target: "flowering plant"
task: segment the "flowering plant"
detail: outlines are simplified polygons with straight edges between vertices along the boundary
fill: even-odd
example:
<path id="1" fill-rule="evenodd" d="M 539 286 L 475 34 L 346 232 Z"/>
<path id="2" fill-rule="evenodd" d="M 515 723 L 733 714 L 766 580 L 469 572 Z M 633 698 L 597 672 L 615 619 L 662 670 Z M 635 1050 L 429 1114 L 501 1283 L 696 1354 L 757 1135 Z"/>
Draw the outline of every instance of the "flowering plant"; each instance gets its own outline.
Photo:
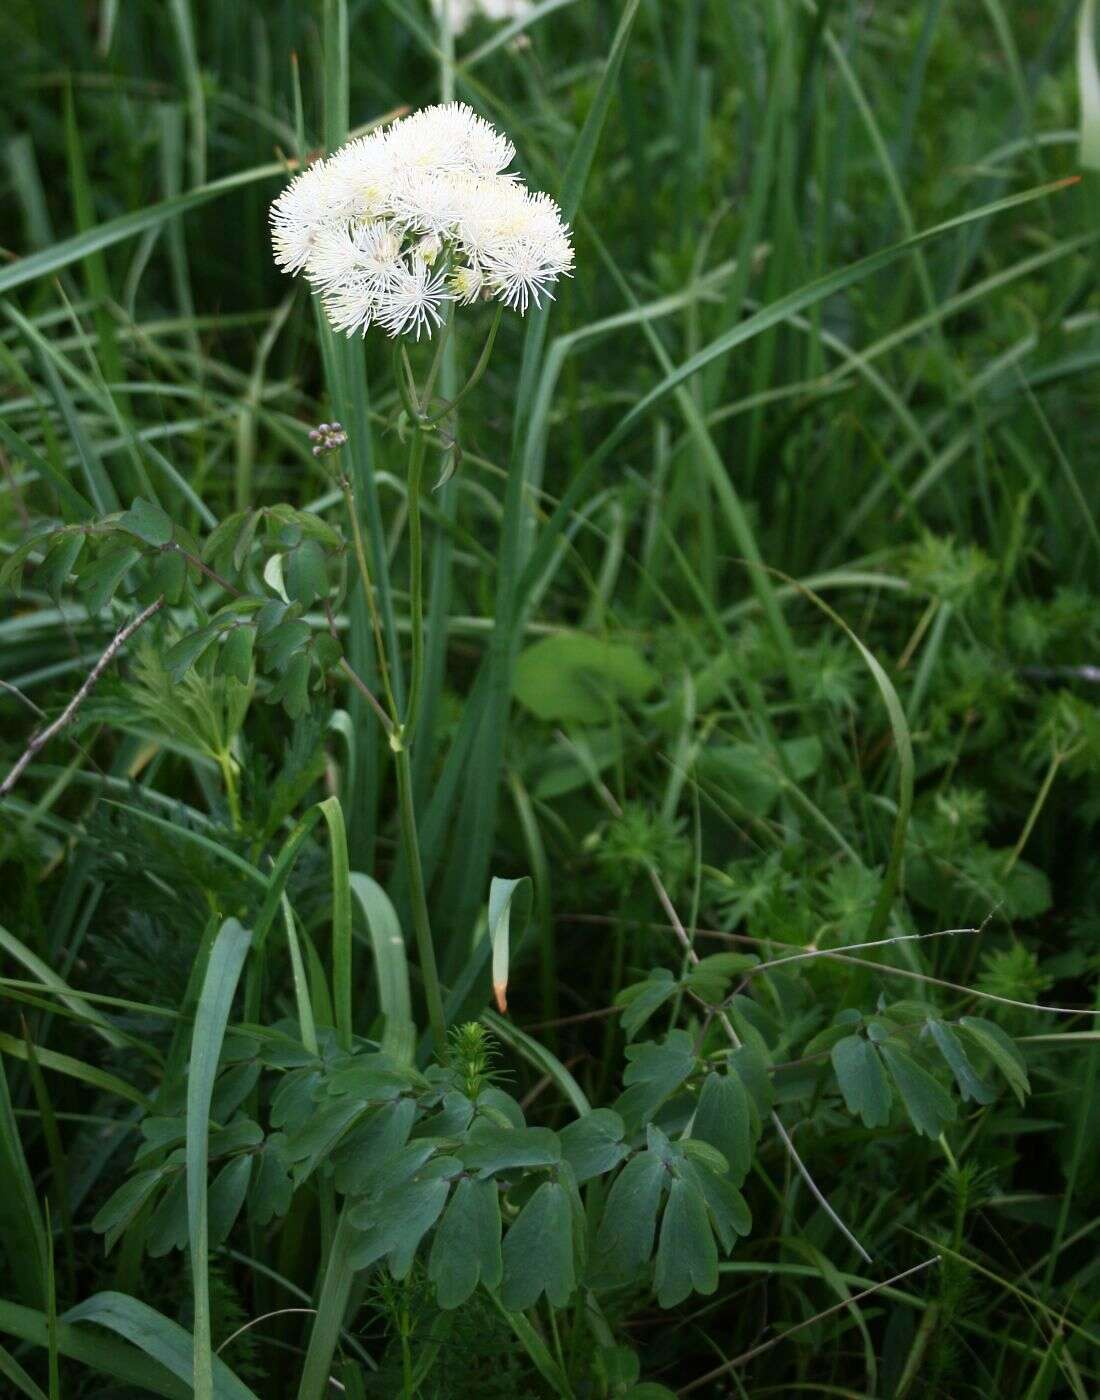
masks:
<path id="1" fill-rule="evenodd" d="M 573 267 L 573 247 L 558 204 L 548 195 L 528 191 L 517 174 L 506 171 L 516 153 L 513 144 L 463 103 L 435 105 L 351 142 L 299 174 L 271 206 L 274 259 L 287 273 L 303 273 L 321 296 L 327 318 L 348 335 L 378 324 L 391 335 L 431 333 L 441 322 L 444 303 L 495 299 L 522 314 Z"/>

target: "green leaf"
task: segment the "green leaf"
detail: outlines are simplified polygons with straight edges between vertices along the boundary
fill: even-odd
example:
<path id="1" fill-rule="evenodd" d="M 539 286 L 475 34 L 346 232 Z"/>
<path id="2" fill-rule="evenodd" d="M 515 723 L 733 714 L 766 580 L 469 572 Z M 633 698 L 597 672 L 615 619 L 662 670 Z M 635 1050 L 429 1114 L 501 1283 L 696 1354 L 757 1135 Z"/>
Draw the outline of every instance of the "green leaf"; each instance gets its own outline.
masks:
<path id="1" fill-rule="evenodd" d="M 0 1229 L 0 1241 L 8 1260 L 9 1276 L 20 1296 L 30 1303 L 38 1304 L 46 1301 L 47 1237 L 40 1210 L 38 1195 L 24 1153 L 11 1101 L 3 1062 L 0 1057 Z"/>
<path id="2" fill-rule="evenodd" d="M 629 1161 L 616 1179 L 608 1195 L 597 1235 L 593 1268 L 595 1276 L 611 1283 L 632 1281 L 648 1262 L 652 1252 L 661 1193 L 667 1177 L 665 1165 L 655 1152 L 645 1151 Z"/>
<path id="3" fill-rule="evenodd" d="M 81 532 L 60 531 L 52 537 L 43 560 L 36 567 L 34 573 L 34 584 L 46 592 L 57 602 L 63 585 L 71 573 L 86 543 L 86 536 Z"/>
<path id="4" fill-rule="evenodd" d="M 692 1137 L 716 1148 L 727 1160 L 732 1175 L 738 1184 L 744 1180 L 751 1168 L 753 1139 L 751 1111 L 747 1091 L 737 1074 L 711 1072 L 702 1086 L 691 1131 Z"/>
<path id="5" fill-rule="evenodd" d="M 268 1138 L 261 1153 L 256 1154 L 256 1164 L 248 1198 L 249 1217 L 255 1226 L 262 1228 L 273 1220 L 285 1216 L 291 1204 L 293 1188 L 282 1151 L 286 1139 L 280 1132 Z"/>
<path id="6" fill-rule="evenodd" d="M 123 513 L 118 521 L 121 528 L 136 536 L 150 546 L 161 547 L 170 543 L 173 536 L 173 524 L 171 519 L 161 507 L 138 497 L 134 501 L 129 510 Z"/>
<path id="7" fill-rule="evenodd" d="M 214 642 L 219 634 L 217 625 L 208 625 L 184 636 L 164 653 L 164 664 L 174 684 L 179 685 L 183 680 L 190 669 Z"/>
<path id="8" fill-rule="evenodd" d="M 368 1104 L 358 1097 L 348 1096 L 329 1100 L 318 1106 L 314 1105 L 309 1114 L 299 1125 L 288 1132 L 284 1153 L 286 1160 L 294 1166 L 294 1178 L 299 1186 L 309 1177 L 323 1159 L 327 1158 L 351 1127 L 370 1110 Z"/>
<path id="9" fill-rule="evenodd" d="M 318 599 L 328 596 L 329 586 L 325 553 L 320 544 L 313 540 L 305 540 L 285 557 L 283 576 L 286 593 L 290 601 L 299 603 L 308 608 Z"/>
<path id="10" fill-rule="evenodd" d="M 984 1082 L 971 1065 L 963 1046 L 952 1028 L 939 1019 L 929 1018 L 927 1022 L 928 1030 L 952 1072 L 964 1100 L 972 1099 L 981 1104 L 989 1104 L 996 1096 L 992 1088 Z"/>
<path id="11" fill-rule="evenodd" d="M 211 1100 L 225 1033 L 238 983 L 251 942 L 251 933 L 233 917 L 222 923 L 210 953 L 192 1035 L 187 1094 L 186 1185 L 194 1303 L 194 1367 L 196 1400 L 212 1395 L 213 1356 L 211 1347 L 207 1172 Z"/>
<path id="12" fill-rule="evenodd" d="M 407 1143 L 417 1110 L 416 1102 L 409 1097 L 387 1103 L 373 1111 L 344 1137 L 333 1154 L 336 1187 L 341 1193 L 358 1195 L 368 1190 L 380 1167 L 391 1159 Z"/>
<path id="13" fill-rule="evenodd" d="M 234 678 L 242 684 L 248 684 L 251 678 L 253 652 L 255 637 L 255 628 L 246 624 L 241 624 L 231 629 L 226 636 L 218 660 L 218 670 L 220 674 Z"/>
<path id="14" fill-rule="evenodd" d="M 652 971 L 647 981 L 624 988 L 615 999 L 615 1004 L 626 1008 L 620 1022 L 628 1039 L 632 1039 L 657 1010 L 677 993 L 679 985 L 668 969 L 658 968 Z"/>
<path id="15" fill-rule="evenodd" d="M 561 1146 L 556 1134 L 547 1128 L 501 1128 L 479 1118 L 474 1122 L 457 1154 L 467 1169 L 486 1177 L 493 1173 L 522 1167 L 531 1168 L 550 1166 L 561 1160 Z"/>
<path id="16" fill-rule="evenodd" d="M 183 1171 L 177 1171 L 153 1213 L 146 1232 L 146 1250 L 152 1258 L 161 1257 L 175 1250 L 184 1250 L 188 1242 L 188 1224 L 186 1179 Z"/>
<path id="17" fill-rule="evenodd" d="M 498 1286 L 502 1277 L 501 1220 L 497 1185 L 491 1180 L 476 1181 L 466 1178 L 460 1181 L 436 1231 L 429 1259 L 428 1277 L 436 1285 L 436 1296 L 440 1307 L 448 1310 L 459 1306 L 469 1298 L 479 1281 L 492 1290 Z"/>
<path id="18" fill-rule="evenodd" d="M 421 1165 L 416 1173 L 383 1191 L 364 1208 L 356 1213 L 356 1220 L 366 1225 L 366 1232 L 352 1247 L 348 1258 L 354 1267 L 362 1270 L 388 1254 L 390 1271 L 395 1278 L 402 1279 L 408 1275 L 421 1241 L 438 1219 L 446 1204 L 453 1177 L 459 1173 L 461 1164 L 451 1157 L 439 1157 Z"/>
<path id="19" fill-rule="evenodd" d="M 703 1196 L 694 1183 L 684 1179 L 674 1179 L 671 1185 L 663 1217 L 657 1251 L 654 1281 L 659 1305 L 664 1308 L 674 1307 L 694 1291 L 704 1294 L 714 1293 L 718 1283 L 717 1250 L 711 1230 Z"/>
<path id="20" fill-rule="evenodd" d="M 947 1090 L 906 1052 L 890 1042 L 884 1042 L 877 1047 L 900 1094 L 909 1116 L 918 1132 L 932 1139 L 937 1139 L 947 1124 L 955 1120 L 956 1114 L 955 1104 Z"/>
<path id="21" fill-rule="evenodd" d="M 985 1052 L 996 1066 L 1022 1105 L 1030 1091 L 1026 1062 L 1014 1041 L 996 1023 L 973 1017 L 962 1017 L 958 1024 L 960 1031 Z"/>
<path id="22" fill-rule="evenodd" d="M 503 1277 L 500 1294 L 505 1306 L 514 1311 L 524 1311 L 534 1306 L 544 1291 L 551 1306 L 562 1308 L 567 1304 L 575 1288 L 574 1254 L 571 1209 L 565 1190 L 557 1181 L 547 1181 L 538 1187 L 509 1231 L 503 1246 Z"/>
<path id="23" fill-rule="evenodd" d="M 309 642 L 312 632 L 308 624 L 300 620 L 291 620 L 279 624 L 260 638 L 260 645 L 264 655 L 265 667 L 281 672 L 285 671 L 292 661 Z"/>
<path id="24" fill-rule="evenodd" d="M 888 1081 L 875 1048 L 866 1038 L 858 1035 L 848 1035 L 832 1047 L 831 1059 L 848 1112 L 860 1117 L 867 1128 L 883 1127 L 890 1121 L 891 1095 Z"/>
<path id="25" fill-rule="evenodd" d="M 752 1217 L 747 1202 L 728 1177 L 709 1171 L 704 1164 L 688 1157 L 676 1167 L 677 1175 L 692 1181 L 700 1191 L 706 1203 L 713 1230 L 724 1251 L 730 1252 L 737 1236 L 746 1237 L 751 1233 Z"/>
<path id="26" fill-rule="evenodd" d="M 579 1118 L 559 1131 L 562 1158 L 570 1165 L 579 1184 L 612 1170 L 623 1160 L 629 1150 L 623 1142 L 625 1126 L 621 1117 L 610 1109 L 597 1109 Z"/>
<path id="27" fill-rule="evenodd" d="M 511 880 L 494 877 L 490 886 L 488 924 L 492 950 L 492 983 L 498 1010 L 503 1014 L 507 1009 L 506 997 L 509 973 L 511 927 L 513 912 L 515 920 L 515 937 L 517 942 L 522 939 L 529 921 L 533 896 L 533 887 L 529 876 Z"/>
<path id="28" fill-rule="evenodd" d="M 774 1099 L 774 1091 L 771 1077 L 768 1071 L 768 1059 L 754 1044 L 746 1043 L 731 1052 L 727 1057 L 727 1065 L 741 1080 L 748 1094 L 753 1120 L 753 1140 L 759 1137 L 763 1120 L 771 1110 Z"/>
<path id="29" fill-rule="evenodd" d="M 351 893 L 358 902 L 367 927 L 374 961 L 379 1004 L 384 1018 L 384 1027 L 381 1039 L 382 1050 L 400 1063 L 411 1064 L 415 1047 L 415 1027 L 412 1016 L 408 966 L 400 921 L 389 897 L 377 882 L 365 874 L 352 872 L 349 877 Z"/>
<path id="30" fill-rule="evenodd" d="M 564 632 L 540 641 L 520 654 L 515 667 L 514 694 L 533 714 L 546 721 L 605 722 L 620 700 L 640 701 L 659 683 L 659 675 L 629 644 L 609 642 L 578 632 Z"/>
<path id="31" fill-rule="evenodd" d="M 285 169 L 283 162 L 274 162 L 235 173 L 174 197 L 128 212 L 3 266 L 0 270 L 0 295 L 6 295 L 15 288 L 38 278 L 52 275 L 64 268 L 116 243 L 133 237 L 195 207 L 243 186 L 284 175 Z"/>
<path id="32" fill-rule="evenodd" d="M 645 1123 L 689 1076 L 695 1068 L 696 1060 L 691 1036 L 681 1029 L 670 1032 L 663 1043 L 647 1042 L 627 1047 L 625 1054 L 630 1063 L 624 1073 L 623 1082 L 627 1087 L 613 1106 L 630 1127 Z"/>
<path id="33" fill-rule="evenodd" d="M 308 691 L 311 665 L 308 652 L 302 651 L 292 658 L 283 676 L 272 688 L 267 697 L 268 701 L 273 704 L 281 702 L 288 716 L 293 719 L 300 719 L 309 710 L 309 695 Z"/>
<path id="34" fill-rule="evenodd" d="M 92 1322 L 116 1332 L 187 1384 L 195 1386 L 195 1395 L 199 1394 L 192 1358 L 192 1336 L 181 1327 L 139 1300 L 116 1292 L 99 1292 L 66 1313 L 63 1320 L 70 1323 Z M 215 1400 L 258 1400 L 253 1392 L 238 1379 L 218 1357 L 213 1357 L 208 1394 Z"/>
<path id="35" fill-rule="evenodd" d="M 107 548 L 91 563 L 80 569 L 78 587 L 84 598 L 85 605 L 90 613 L 100 613 L 111 599 L 127 573 L 141 559 L 141 551 L 132 545 L 116 544 Z"/>
<path id="36" fill-rule="evenodd" d="M 210 1187 L 208 1205 L 209 1238 L 211 1248 L 218 1248 L 228 1237 L 245 1201 L 253 1169 L 253 1156 L 247 1152 L 230 1159 L 215 1178 Z"/>
<path id="37" fill-rule="evenodd" d="M 105 1252 L 110 1253 L 118 1239 L 126 1230 L 152 1195 L 165 1176 L 162 1168 L 140 1171 L 128 1178 L 103 1205 L 92 1220 L 92 1229 L 105 1235 Z"/>

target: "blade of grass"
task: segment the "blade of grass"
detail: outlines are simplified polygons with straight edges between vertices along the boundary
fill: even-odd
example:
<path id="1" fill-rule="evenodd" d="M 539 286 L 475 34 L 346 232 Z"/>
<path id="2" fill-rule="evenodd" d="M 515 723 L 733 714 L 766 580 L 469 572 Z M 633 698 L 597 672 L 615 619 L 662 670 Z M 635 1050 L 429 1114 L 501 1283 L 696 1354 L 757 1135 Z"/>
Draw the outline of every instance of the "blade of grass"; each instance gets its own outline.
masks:
<path id="1" fill-rule="evenodd" d="M 215 1371 L 211 1340 L 207 1170 L 210 1109 L 221 1049 L 240 975 L 251 943 L 251 933 L 234 918 L 223 922 L 210 953 L 193 1029 L 187 1091 L 186 1134 L 186 1168 L 188 1219 L 194 1306 L 193 1377 L 195 1400 L 213 1400 Z"/>

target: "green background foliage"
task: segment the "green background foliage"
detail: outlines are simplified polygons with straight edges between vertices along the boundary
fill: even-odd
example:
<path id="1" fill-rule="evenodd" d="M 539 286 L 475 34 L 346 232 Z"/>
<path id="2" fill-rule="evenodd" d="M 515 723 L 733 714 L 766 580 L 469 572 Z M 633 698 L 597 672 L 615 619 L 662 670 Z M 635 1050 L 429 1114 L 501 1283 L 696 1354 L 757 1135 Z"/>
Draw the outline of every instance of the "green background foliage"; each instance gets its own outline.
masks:
<path id="1" fill-rule="evenodd" d="M 13 1 L 0 18 L 7 68 L 0 106 L 0 778 L 76 693 L 120 627 L 155 608 L 0 804 L 0 1375 L 10 1395 L 263 1397 L 358 1397 L 774 1395 L 1089 1397 L 1100 1389 L 1096 826 L 1100 816 L 1097 219 L 1093 7 L 1073 1 L 541 0 L 521 23 L 450 34 L 424 0 Z M 266 209 L 293 170 L 356 132 L 456 95 L 510 134 L 530 185 L 553 192 L 576 227 L 577 270 L 543 311 L 504 317 L 485 376 L 424 442 L 424 496 L 409 490 L 410 425 L 383 336 L 345 342 L 271 261 Z M 424 681 L 411 749 L 367 694 L 408 702 L 416 631 L 413 524 L 424 519 Z M 476 306 L 458 317 L 438 374 L 444 400 L 474 371 L 491 319 Z M 418 912 L 421 882 L 449 1039 L 441 1054 Z M 337 419 L 349 438 L 338 454 L 314 455 L 308 429 Z M 360 574 L 369 557 L 385 671 Z M 420 383 L 432 349 L 410 346 Z"/>

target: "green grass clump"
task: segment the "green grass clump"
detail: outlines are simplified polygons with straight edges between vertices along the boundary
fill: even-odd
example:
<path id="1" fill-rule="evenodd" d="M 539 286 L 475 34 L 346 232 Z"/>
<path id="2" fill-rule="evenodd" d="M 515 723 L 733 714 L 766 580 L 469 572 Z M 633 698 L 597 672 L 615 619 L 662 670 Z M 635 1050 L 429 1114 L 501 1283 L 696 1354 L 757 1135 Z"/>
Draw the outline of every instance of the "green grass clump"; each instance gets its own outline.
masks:
<path id="1" fill-rule="evenodd" d="M 1080 168 L 1079 84 L 1088 116 L 1091 5 L 1051 4 L 546 0 L 505 25 L 480 16 L 458 36 L 427 1 L 203 6 L 14 1 L 0 19 L 8 61 L 0 167 L 0 782 L 0 1052 L 0 1389 L 15 1396 L 322 1396 L 541 1396 L 782 1395 L 1089 1397 L 1099 1389 L 1097 969 L 1100 791 L 1100 578 L 1096 172 Z M 538 314 L 503 317 L 488 366 L 477 367 L 492 317 L 467 308 L 442 352 L 411 342 L 407 371 L 436 394 L 412 405 L 380 332 L 345 342 L 272 262 L 266 211 L 290 173 L 354 133 L 452 97 L 467 101 L 513 139 L 531 185 L 554 193 L 575 229 L 576 270 Z M 348 442 L 316 455 L 308 432 L 337 419 Z M 479 367 L 458 408 L 425 425 Z M 426 1153 L 403 1177 L 393 1153 Z"/>

